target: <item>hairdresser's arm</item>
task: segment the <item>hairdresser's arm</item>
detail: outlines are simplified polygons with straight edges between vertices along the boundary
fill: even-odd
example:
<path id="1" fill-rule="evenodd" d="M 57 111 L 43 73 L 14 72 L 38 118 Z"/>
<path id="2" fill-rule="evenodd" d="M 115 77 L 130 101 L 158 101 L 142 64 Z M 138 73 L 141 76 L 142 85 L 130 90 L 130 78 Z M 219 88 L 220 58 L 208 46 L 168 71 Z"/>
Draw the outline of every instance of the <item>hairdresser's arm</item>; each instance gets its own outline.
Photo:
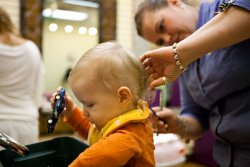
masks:
<path id="1" fill-rule="evenodd" d="M 209 52 L 235 44 L 250 38 L 250 11 L 236 6 L 233 6 L 225 11 L 217 15 L 206 24 L 199 29 L 187 38 L 182 41 L 178 43 L 177 49 L 181 59 L 184 65 L 187 65 L 199 58 L 203 55 Z"/>
<path id="2" fill-rule="evenodd" d="M 223 48 L 232 45 L 250 38 L 250 11 L 236 6 L 233 6 L 225 11 L 217 15 L 207 23 L 187 38 L 178 43 L 177 50 L 182 66 L 187 66 L 194 61 L 201 57 L 205 54 L 220 48 Z M 150 83 L 150 87 L 153 88 L 164 84 L 161 77 L 166 76 L 169 82 L 174 81 L 181 73 L 177 67 L 173 58 L 173 54 L 172 47 L 165 47 L 147 52 L 140 58 L 144 65 L 146 67 L 150 66 L 149 71 L 152 75 L 152 82 Z M 149 57 L 152 61 L 147 61 Z"/>

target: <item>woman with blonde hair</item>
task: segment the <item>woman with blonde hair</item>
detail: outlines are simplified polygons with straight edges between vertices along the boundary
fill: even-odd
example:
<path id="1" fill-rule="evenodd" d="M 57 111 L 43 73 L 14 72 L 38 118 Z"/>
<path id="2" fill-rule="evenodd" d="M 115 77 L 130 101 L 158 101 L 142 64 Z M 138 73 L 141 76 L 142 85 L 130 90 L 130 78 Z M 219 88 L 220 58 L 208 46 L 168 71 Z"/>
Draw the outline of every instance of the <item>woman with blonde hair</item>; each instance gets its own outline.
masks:
<path id="1" fill-rule="evenodd" d="M 42 96 L 44 89 L 44 69 L 39 49 L 32 41 L 23 38 L 17 35 L 14 31 L 14 26 L 10 18 L 10 17 L 4 9 L 0 7 L 0 131 L 11 137 L 21 144 L 27 145 L 39 141 L 39 121 L 38 123 L 39 114 L 38 110 L 42 103 Z"/>

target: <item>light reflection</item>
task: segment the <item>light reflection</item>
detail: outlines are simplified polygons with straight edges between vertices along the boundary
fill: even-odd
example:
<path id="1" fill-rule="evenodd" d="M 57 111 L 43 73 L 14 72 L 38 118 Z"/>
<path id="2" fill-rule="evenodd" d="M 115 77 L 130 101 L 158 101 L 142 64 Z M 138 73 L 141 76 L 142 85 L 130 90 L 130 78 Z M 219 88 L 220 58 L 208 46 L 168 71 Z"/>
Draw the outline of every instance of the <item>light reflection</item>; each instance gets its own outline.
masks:
<path id="1" fill-rule="evenodd" d="M 85 27 L 79 27 L 78 32 L 78 33 L 82 35 L 86 34 L 87 30 L 87 28 Z"/>
<path id="2" fill-rule="evenodd" d="M 93 35 L 92 36 L 97 34 L 97 29 L 94 27 L 90 27 L 88 31 L 89 35 Z"/>
<path id="3" fill-rule="evenodd" d="M 59 26 L 55 23 L 51 23 L 49 26 L 49 30 L 52 32 L 53 32 L 57 31 L 58 27 Z"/>
<path id="4" fill-rule="evenodd" d="M 89 35 L 94 36 L 98 33 L 98 32 L 97 28 L 93 27 L 90 27 L 89 29 L 86 27 L 82 26 L 78 28 L 78 33 L 81 35 L 83 35 L 87 33 L 87 31 Z M 59 26 L 55 23 L 51 23 L 50 25 L 49 23 L 49 29 L 51 32 L 55 32 L 57 31 Z M 72 33 L 74 29 L 75 28 L 71 25 L 67 25 L 64 27 L 64 31 L 67 33 Z"/>
<path id="5" fill-rule="evenodd" d="M 74 29 L 72 25 L 66 25 L 64 29 L 66 33 L 71 33 L 73 30 Z"/>
<path id="6" fill-rule="evenodd" d="M 88 14 L 83 12 L 79 12 L 66 10 L 57 9 L 53 10 L 49 8 L 45 8 L 47 9 L 44 9 L 42 13 L 44 17 L 54 18 L 55 19 L 59 19 L 75 21 L 82 21 L 87 19 L 88 18 Z"/>

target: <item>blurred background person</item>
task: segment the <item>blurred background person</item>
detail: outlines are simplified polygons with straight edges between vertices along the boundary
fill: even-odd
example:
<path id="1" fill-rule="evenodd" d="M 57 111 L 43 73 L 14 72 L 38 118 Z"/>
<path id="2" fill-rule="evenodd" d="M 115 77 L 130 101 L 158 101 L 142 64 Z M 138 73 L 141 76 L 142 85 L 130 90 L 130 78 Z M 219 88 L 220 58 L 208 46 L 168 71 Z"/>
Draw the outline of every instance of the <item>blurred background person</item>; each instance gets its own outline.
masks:
<path id="1" fill-rule="evenodd" d="M 38 142 L 39 136 L 39 123 L 38 119 L 39 115 L 38 109 L 42 104 L 42 97 L 44 89 L 44 74 L 45 70 L 43 64 L 40 52 L 37 46 L 31 41 L 21 37 L 15 33 L 15 28 L 9 16 L 4 9 L 0 6 L 0 131 L 11 137 L 18 142 L 25 145 Z"/>

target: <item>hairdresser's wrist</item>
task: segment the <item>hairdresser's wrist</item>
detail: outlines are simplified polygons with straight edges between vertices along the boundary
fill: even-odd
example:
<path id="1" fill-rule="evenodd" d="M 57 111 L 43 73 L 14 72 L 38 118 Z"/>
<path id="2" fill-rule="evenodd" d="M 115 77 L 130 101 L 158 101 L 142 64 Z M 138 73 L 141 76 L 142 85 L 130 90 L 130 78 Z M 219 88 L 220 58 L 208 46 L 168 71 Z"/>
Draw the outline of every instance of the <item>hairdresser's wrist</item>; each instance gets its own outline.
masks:
<path id="1" fill-rule="evenodd" d="M 180 55 L 178 51 L 177 50 L 177 43 L 175 43 L 172 45 L 173 57 L 175 61 L 175 63 L 177 67 L 179 70 L 179 71 L 184 72 L 188 69 L 188 68 L 187 64 L 186 67 L 182 62 L 182 60 L 180 60 Z"/>
<path id="2" fill-rule="evenodd" d="M 187 67 L 193 62 L 201 57 L 201 55 L 203 54 L 199 53 L 199 48 L 195 48 L 195 46 L 191 46 L 193 45 L 189 43 L 189 41 L 182 41 L 178 43 L 177 46 L 176 46 L 179 57 L 180 61 L 181 59 L 182 65 L 182 66 Z"/>
<path id="3" fill-rule="evenodd" d="M 187 128 L 188 128 L 186 119 L 184 118 L 186 117 L 179 116 L 178 119 L 178 126 L 179 124 L 178 128 L 177 133 L 181 138 L 186 139 L 188 135 L 187 132 Z"/>
<path id="4" fill-rule="evenodd" d="M 197 139 L 201 137 L 203 133 L 203 129 L 201 125 L 197 120 L 192 117 L 188 116 L 178 116 L 178 119 L 179 125 L 177 134 L 182 138 L 185 139 Z"/>

